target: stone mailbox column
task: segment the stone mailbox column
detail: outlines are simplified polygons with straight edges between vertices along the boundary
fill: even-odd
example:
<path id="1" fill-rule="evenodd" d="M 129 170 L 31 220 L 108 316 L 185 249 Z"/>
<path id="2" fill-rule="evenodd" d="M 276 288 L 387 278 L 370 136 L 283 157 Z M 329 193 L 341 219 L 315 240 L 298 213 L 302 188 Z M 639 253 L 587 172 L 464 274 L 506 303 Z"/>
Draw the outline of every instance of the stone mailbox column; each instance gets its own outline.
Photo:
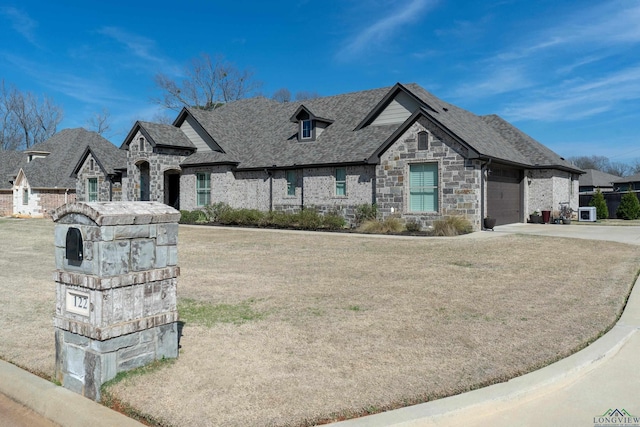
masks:
<path id="1" fill-rule="evenodd" d="M 56 311 L 54 320 L 56 344 L 56 378 L 67 388 L 95 400 L 100 400 L 100 386 L 120 372 L 142 366 L 156 359 L 178 357 L 178 340 L 176 291 L 179 268 L 177 264 L 177 242 L 179 211 L 158 202 L 76 202 L 62 206 L 51 214 L 55 222 L 56 296 Z"/>

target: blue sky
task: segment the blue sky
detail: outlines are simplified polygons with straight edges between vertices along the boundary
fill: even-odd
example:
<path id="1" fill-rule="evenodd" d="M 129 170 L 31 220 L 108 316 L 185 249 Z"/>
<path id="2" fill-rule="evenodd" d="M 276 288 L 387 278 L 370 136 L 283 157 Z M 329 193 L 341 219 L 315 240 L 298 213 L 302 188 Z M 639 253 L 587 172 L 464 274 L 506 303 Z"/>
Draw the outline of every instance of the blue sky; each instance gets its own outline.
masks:
<path id="1" fill-rule="evenodd" d="M 535 0 L 448 1 L 444 0 L 376 0 L 206 1 L 202 0 L 141 2 L 113 0 L 108 2 L 5 0 L 0 7 L 0 78 L 21 90 L 47 96 L 64 108 L 65 117 L 59 128 L 86 126 L 90 117 L 106 108 L 110 112 L 113 132 L 107 137 L 118 146 L 136 120 L 152 120 L 161 110 L 149 100 L 160 95 L 154 84 L 154 75 L 160 72 L 181 80 L 188 62 L 202 53 L 221 55 L 241 69 L 252 69 L 255 79 L 262 82 L 261 93 L 268 97 L 284 86 L 292 92 L 312 91 L 324 96 L 414 82 L 447 101 L 480 115 L 497 113 L 564 157 L 599 154 L 619 163 L 640 159 L 640 0 Z"/>

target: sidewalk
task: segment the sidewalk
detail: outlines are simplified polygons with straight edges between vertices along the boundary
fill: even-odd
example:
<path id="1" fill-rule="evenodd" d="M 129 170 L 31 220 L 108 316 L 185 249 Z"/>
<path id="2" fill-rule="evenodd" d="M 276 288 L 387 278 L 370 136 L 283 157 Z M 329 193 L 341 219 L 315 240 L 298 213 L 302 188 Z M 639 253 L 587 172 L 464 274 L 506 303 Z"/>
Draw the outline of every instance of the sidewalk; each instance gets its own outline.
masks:
<path id="1" fill-rule="evenodd" d="M 332 424 L 337 427 L 371 427 L 394 426 L 403 427 L 434 426 L 446 427 L 463 426 L 467 427 L 480 426 L 504 427 L 521 426 L 577 426 L 618 425 L 640 426 L 640 374 L 637 369 L 638 355 L 640 351 L 640 336 L 637 332 L 640 327 L 640 277 L 636 282 L 623 314 L 617 323 L 608 333 L 580 352 L 542 369 L 503 383 L 455 396 L 388 412 Z M 568 226 L 516 224 L 496 227 L 495 232 L 487 231 L 485 237 L 489 237 L 490 233 L 501 235 L 512 233 L 534 234 L 595 240 L 607 240 L 640 245 L 640 227 Z M 617 423 L 606 423 L 605 412 L 616 409 L 634 415 L 632 419 Z"/>

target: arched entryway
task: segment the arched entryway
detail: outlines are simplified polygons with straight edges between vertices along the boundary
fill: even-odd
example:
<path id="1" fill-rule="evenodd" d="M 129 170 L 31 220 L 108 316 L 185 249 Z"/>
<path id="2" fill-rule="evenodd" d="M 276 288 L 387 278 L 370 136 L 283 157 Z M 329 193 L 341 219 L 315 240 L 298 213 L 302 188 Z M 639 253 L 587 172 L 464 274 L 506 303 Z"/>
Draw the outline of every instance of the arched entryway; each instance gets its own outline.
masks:
<path id="1" fill-rule="evenodd" d="M 148 162 L 144 161 L 137 164 L 138 169 L 140 178 L 139 187 L 140 187 L 139 198 L 140 201 L 150 201 L 150 167 Z"/>
<path id="2" fill-rule="evenodd" d="M 164 203 L 176 209 L 180 210 L 180 170 L 167 170 L 164 174 Z"/>

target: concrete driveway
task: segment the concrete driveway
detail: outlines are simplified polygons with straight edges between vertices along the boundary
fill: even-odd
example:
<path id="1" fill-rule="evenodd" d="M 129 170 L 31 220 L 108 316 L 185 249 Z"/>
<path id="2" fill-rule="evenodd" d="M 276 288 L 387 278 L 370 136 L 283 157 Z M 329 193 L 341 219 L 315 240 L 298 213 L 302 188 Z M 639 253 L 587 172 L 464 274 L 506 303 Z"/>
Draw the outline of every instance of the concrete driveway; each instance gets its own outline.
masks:
<path id="1" fill-rule="evenodd" d="M 526 234 L 574 238 L 593 240 L 601 240 L 618 242 L 636 245 L 640 245 L 640 226 L 617 226 L 597 225 L 575 222 L 570 225 L 538 224 L 515 224 L 496 226 L 493 233 Z M 489 230 L 485 233 L 492 233 Z"/>

